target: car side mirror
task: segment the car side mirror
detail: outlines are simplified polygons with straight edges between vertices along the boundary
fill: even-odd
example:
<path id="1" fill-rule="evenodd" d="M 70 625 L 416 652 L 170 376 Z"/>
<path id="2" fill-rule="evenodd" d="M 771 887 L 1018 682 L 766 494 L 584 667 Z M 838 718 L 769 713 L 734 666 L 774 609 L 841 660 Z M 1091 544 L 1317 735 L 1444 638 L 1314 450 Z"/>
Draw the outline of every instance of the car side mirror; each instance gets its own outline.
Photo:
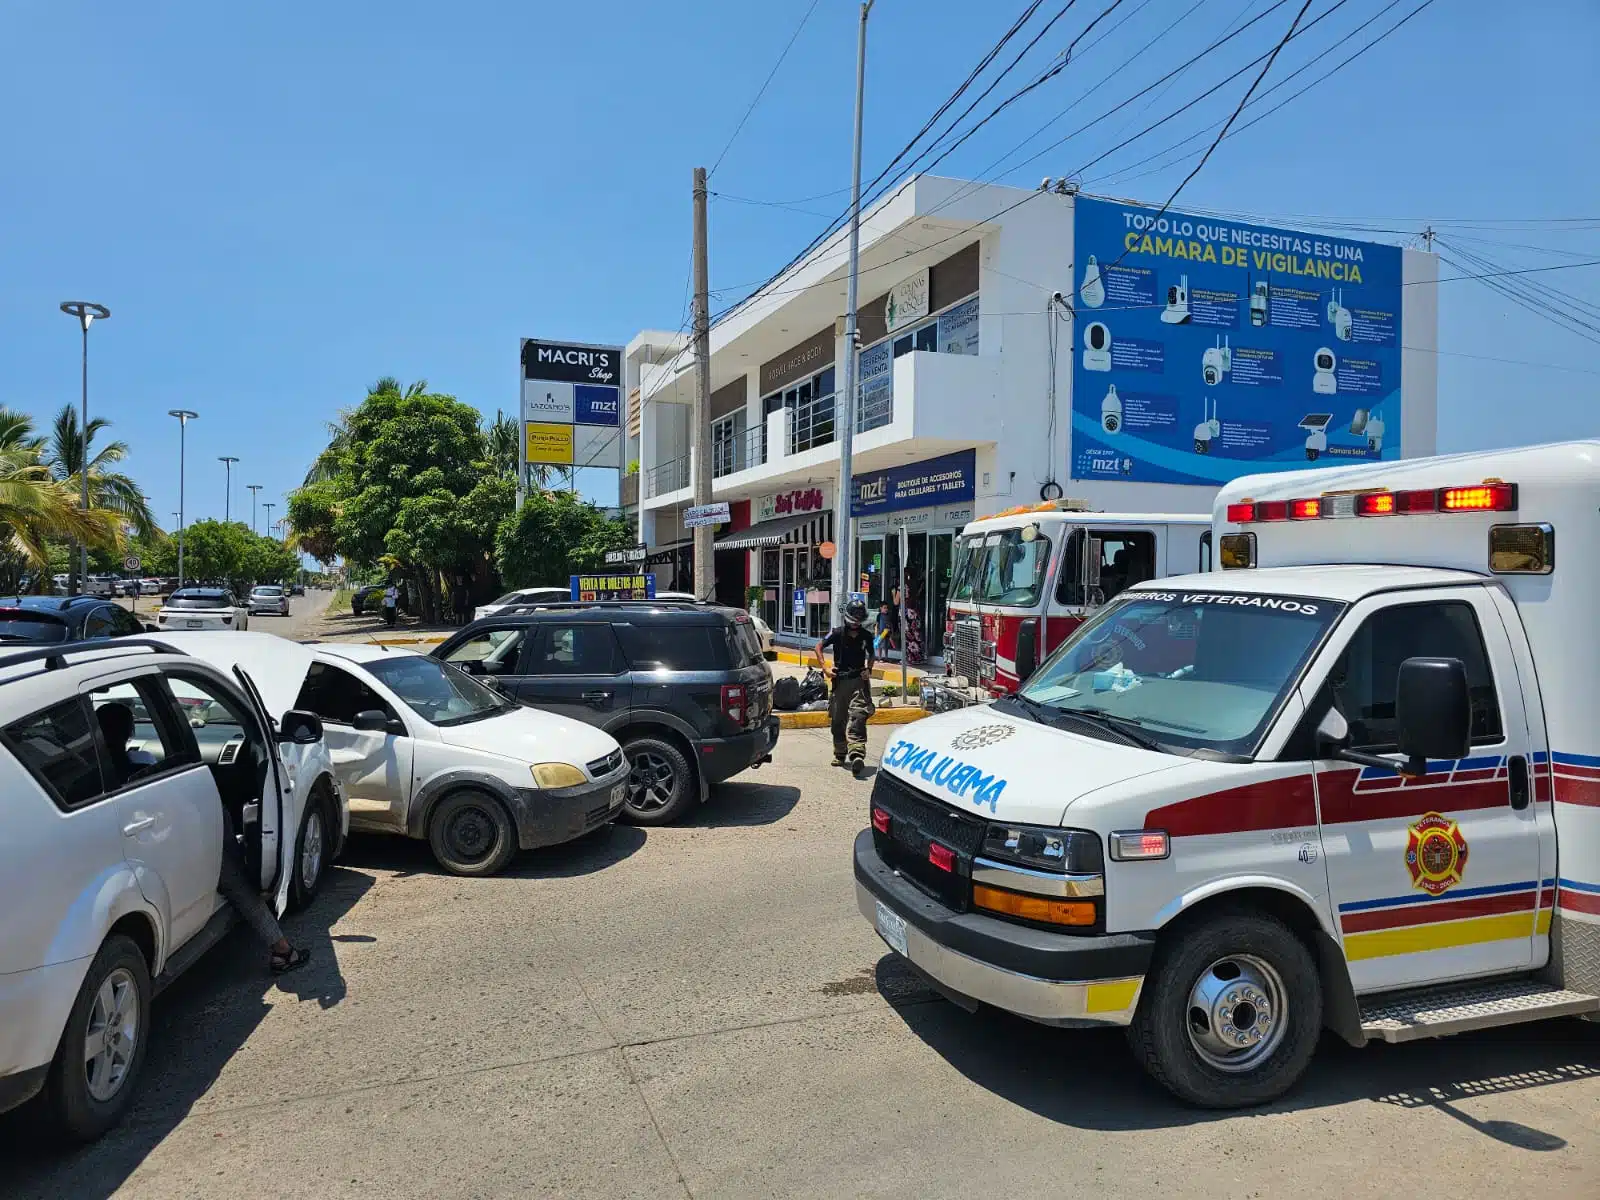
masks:
<path id="1" fill-rule="evenodd" d="M 1022 622 L 1018 631 L 1015 655 L 1015 673 L 1019 684 L 1027 681 L 1036 670 L 1038 658 L 1037 651 L 1038 623 L 1030 619 Z"/>
<path id="2" fill-rule="evenodd" d="M 359 731 L 378 732 L 389 732 L 390 721 L 387 715 L 382 710 L 371 709 L 361 711 L 355 714 L 352 723 L 353 728 Z"/>
<path id="3" fill-rule="evenodd" d="M 292 709 L 285 713 L 279 723 L 278 740 L 298 744 L 315 744 L 323 738 L 323 726 L 320 718 L 315 714 L 306 710 Z"/>
<path id="4" fill-rule="evenodd" d="M 1454 658 L 1413 657 L 1403 661 L 1399 669 L 1396 694 L 1399 751 L 1408 761 L 1414 774 L 1425 774 L 1428 758 L 1455 760 L 1467 757 L 1470 751 L 1471 715 L 1470 697 L 1464 662 Z"/>
<path id="5" fill-rule="evenodd" d="M 144 632 L 149 633 L 156 633 L 161 632 L 160 628 L 153 623 L 145 622 L 142 626 Z"/>

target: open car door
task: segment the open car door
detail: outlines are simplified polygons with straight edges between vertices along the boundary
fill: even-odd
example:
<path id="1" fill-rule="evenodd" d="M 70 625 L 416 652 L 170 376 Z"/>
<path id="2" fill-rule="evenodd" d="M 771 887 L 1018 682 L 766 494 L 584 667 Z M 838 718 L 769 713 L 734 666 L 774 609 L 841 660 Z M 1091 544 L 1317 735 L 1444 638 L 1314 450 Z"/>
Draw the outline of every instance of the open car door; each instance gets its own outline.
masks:
<path id="1" fill-rule="evenodd" d="M 281 916 L 286 909 L 292 873 L 290 859 L 292 855 L 298 816 L 294 809 L 294 781 L 282 760 L 276 737 L 278 723 L 270 714 L 254 681 L 242 666 L 235 664 L 231 670 L 252 705 L 265 733 L 268 744 L 269 775 L 263 782 L 260 819 L 260 883 L 263 891 L 272 890 L 275 910 Z"/>

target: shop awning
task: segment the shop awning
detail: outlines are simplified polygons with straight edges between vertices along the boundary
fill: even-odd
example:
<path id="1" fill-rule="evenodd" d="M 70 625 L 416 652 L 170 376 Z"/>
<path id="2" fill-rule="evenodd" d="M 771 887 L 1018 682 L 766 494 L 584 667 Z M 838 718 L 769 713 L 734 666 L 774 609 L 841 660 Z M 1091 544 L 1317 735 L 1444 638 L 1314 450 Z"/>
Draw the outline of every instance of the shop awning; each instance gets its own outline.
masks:
<path id="1" fill-rule="evenodd" d="M 817 513 L 789 515 L 758 523 L 738 532 L 729 534 L 715 543 L 716 550 L 748 550 L 802 540 L 793 536 L 803 529 L 807 529 L 820 519 Z M 805 541 L 809 544 L 812 538 L 806 537 Z"/>

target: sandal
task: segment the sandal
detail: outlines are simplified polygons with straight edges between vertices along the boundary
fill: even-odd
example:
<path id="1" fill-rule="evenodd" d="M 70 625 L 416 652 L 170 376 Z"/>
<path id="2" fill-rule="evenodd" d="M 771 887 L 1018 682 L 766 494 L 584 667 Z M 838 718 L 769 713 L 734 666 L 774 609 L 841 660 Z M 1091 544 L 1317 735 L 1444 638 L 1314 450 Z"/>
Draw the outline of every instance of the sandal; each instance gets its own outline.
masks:
<path id="1" fill-rule="evenodd" d="M 301 947 L 293 947 L 286 953 L 271 953 L 269 965 L 273 974 L 283 974 L 297 969 L 305 964 L 310 958 L 309 950 Z"/>

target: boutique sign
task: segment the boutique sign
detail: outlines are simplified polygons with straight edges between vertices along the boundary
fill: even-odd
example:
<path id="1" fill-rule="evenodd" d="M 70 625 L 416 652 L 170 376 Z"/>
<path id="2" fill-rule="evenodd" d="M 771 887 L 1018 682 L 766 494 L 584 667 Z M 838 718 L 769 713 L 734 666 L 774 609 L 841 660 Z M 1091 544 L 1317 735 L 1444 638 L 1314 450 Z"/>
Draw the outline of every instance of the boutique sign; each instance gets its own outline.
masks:
<path id="1" fill-rule="evenodd" d="M 755 520 L 759 522 L 794 514 L 819 513 L 831 507 L 830 489 L 818 485 L 758 497 L 755 506 Z"/>
<path id="2" fill-rule="evenodd" d="M 974 498 L 975 451 L 967 450 L 932 459 L 852 477 L 851 516 L 858 517 L 970 501 Z"/>

